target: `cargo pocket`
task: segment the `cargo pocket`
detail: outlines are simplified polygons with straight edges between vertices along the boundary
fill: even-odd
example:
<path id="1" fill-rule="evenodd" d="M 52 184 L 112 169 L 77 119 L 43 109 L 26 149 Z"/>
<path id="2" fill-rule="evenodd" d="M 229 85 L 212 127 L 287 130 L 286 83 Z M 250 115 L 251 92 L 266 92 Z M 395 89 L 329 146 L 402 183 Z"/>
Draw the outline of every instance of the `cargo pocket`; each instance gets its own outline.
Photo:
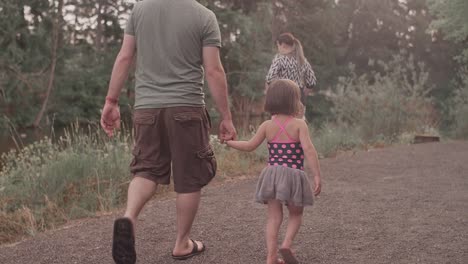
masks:
<path id="1" fill-rule="evenodd" d="M 211 117 L 207 109 L 205 107 L 205 113 L 207 120 L 208 129 L 212 129 L 212 122 Z"/>
<path id="2" fill-rule="evenodd" d="M 211 145 L 208 145 L 196 153 L 201 162 L 201 171 L 200 176 L 202 180 L 204 185 L 208 184 L 213 178 L 216 174 L 217 166 L 217 162 L 212 148 Z"/>
<path id="3" fill-rule="evenodd" d="M 203 145 L 200 141 L 201 135 L 203 135 L 203 121 L 201 112 L 188 111 L 186 112 L 181 112 L 173 114 L 174 125 L 173 136 L 175 137 L 179 144 L 185 146 L 187 150 L 196 151 Z"/>
<path id="4" fill-rule="evenodd" d="M 134 123 L 138 125 L 153 125 L 155 122 L 155 116 L 153 115 L 149 115 L 141 114 L 139 115 L 135 115 L 134 118 Z"/>
<path id="5" fill-rule="evenodd" d="M 131 151 L 133 157 L 130 164 L 130 169 L 131 173 L 135 173 L 138 169 L 138 161 L 140 152 L 141 152 L 139 147 L 137 146 L 136 146 L 132 149 L 132 153 Z"/>
<path id="6" fill-rule="evenodd" d="M 133 120 L 135 132 L 134 137 L 135 141 L 135 145 L 132 151 L 133 157 L 140 156 L 147 156 L 149 151 L 148 146 L 151 146 L 154 140 L 153 137 L 157 130 L 156 124 L 158 116 L 153 113 L 137 112 L 134 116 L 134 120 Z"/>
<path id="7" fill-rule="evenodd" d="M 178 121 L 181 125 L 186 126 L 192 126 L 198 124 L 200 124 L 202 120 L 202 117 L 200 113 L 198 112 L 180 112 L 182 113 L 177 113 L 173 116 L 175 121 Z"/>

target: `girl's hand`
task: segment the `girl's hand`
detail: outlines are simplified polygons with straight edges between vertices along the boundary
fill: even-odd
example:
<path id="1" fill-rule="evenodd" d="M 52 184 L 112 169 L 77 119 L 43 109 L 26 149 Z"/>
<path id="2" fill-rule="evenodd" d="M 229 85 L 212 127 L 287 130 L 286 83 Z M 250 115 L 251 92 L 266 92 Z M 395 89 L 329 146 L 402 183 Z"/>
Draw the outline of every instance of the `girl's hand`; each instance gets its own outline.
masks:
<path id="1" fill-rule="evenodd" d="M 218 137 L 221 141 L 221 143 L 225 143 L 223 142 L 230 140 L 235 140 L 237 136 L 237 133 L 232 121 L 233 120 L 222 120 L 220 124 Z"/>
<path id="2" fill-rule="evenodd" d="M 315 196 L 318 196 L 320 194 L 321 190 L 321 180 L 320 176 L 315 176 L 314 179 L 314 189 L 313 191 Z"/>

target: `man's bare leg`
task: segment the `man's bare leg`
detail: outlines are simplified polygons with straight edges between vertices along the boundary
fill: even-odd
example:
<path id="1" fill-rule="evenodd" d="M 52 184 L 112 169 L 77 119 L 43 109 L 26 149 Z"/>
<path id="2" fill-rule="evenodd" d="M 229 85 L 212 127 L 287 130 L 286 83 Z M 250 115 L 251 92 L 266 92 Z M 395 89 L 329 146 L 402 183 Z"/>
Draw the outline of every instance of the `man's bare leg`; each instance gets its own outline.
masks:
<path id="1" fill-rule="evenodd" d="M 145 178 L 135 177 L 131 182 L 128 189 L 127 208 L 124 217 L 116 219 L 114 223 L 114 228 L 112 250 L 112 255 L 116 264 L 135 264 L 136 262 L 135 240 L 134 233 L 136 221 L 140 212 L 143 207 L 153 195 L 157 187 L 156 183 Z"/>
<path id="2" fill-rule="evenodd" d="M 200 201 L 201 193 L 199 190 L 199 192 L 189 193 L 177 194 L 176 206 L 177 212 L 177 236 L 175 246 L 173 251 L 173 255 L 178 256 L 187 254 L 191 252 L 193 248 L 193 246 L 189 240 L 189 236 L 193 222 L 197 213 Z M 200 242 L 196 242 L 199 250 L 204 246 Z"/>
<path id="3" fill-rule="evenodd" d="M 157 188 L 157 184 L 153 181 L 140 177 L 135 177 L 131 182 L 128 189 L 127 205 L 126 210 L 124 216 L 128 218 L 132 221 L 134 228 L 136 223 L 137 218 L 145 204 L 151 199 L 155 192 Z"/>

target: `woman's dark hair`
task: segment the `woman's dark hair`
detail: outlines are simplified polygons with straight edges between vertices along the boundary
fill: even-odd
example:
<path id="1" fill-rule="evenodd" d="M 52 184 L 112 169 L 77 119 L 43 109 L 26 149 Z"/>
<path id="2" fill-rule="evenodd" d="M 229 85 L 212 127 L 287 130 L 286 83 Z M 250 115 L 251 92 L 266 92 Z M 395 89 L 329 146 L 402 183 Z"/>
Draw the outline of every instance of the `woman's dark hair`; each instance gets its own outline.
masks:
<path id="1" fill-rule="evenodd" d="M 277 43 L 281 45 L 282 44 L 286 44 L 286 45 L 294 47 L 295 52 L 295 56 L 299 65 L 299 67 L 301 67 L 305 64 L 306 60 L 301 42 L 296 38 L 295 38 L 293 34 L 289 33 L 282 33 L 284 34 L 280 34 L 277 38 Z"/>
<path id="2" fill-rule="evenodd" d="M 301 96 L 300 89 L 298 85 L 294 82 L 290 80 L 284 79 L 280 79 L 271 83 L 267 91 L 266 95 L 266 99 L 264 109 L 267 113 L 268 112 L 273 115 L 277 114 L 292 115 L 296 115 L 300 113 L 302 105 L 300 100 Z"/>

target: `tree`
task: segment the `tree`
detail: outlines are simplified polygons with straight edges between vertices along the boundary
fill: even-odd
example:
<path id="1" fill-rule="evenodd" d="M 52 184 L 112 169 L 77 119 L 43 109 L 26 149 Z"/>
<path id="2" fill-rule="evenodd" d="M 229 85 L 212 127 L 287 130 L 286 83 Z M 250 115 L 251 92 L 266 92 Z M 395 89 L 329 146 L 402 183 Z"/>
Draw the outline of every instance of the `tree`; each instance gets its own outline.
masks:
<path id="1" fill-rule="evenodd" d="M 55 71 L 57 64 L 57 56 L 61 35 L 62 29 L 63 13 L 62 15 L 63 7 L 63 0 L 58 0 L 56 9 L 54 12 L 54 18 L 52 24 L 52 28 L 51 59 L 50 57 L 51 63 L 49 77 L 47 88 L 44 100 L 43 100 L 41 108 L 34 121 L 33 126 L 38 127 L 46 110 L 51 93 L 53 88 L 55 76 Z"/>
<path id="2" fill-rule="evenodd" d="M 449 40 L 462 44 L 465 48 L 457 58 L 460 62 L 468 63 L 468 1 L 464 0 L 428 0 L 431 12 L 436 15 L 437 19 L 433 21 L 431 25 L 434 30 L 439 30 L 444 33 L 444 37 Z"/>
<path id="3" fill-rule="evenodd" d="M 50 57 L 49 38 L 50 27 L 51 23 L 48 15 L 50 10 L 48 2 L 35 0 L 36 1 L 21 1 L 5 0 L 0 8 L 0 81 L 1 87 L 0 105 L 3 115 L 5 115 L 15 124 L 20 124 L 24 125 L 31 124 L 34 116 L 38 112 L 37 104 L 43 97 L 40 88 L 45 86 L 43 79 L 44 74 L 49 66 L 47 62 Z"/>

